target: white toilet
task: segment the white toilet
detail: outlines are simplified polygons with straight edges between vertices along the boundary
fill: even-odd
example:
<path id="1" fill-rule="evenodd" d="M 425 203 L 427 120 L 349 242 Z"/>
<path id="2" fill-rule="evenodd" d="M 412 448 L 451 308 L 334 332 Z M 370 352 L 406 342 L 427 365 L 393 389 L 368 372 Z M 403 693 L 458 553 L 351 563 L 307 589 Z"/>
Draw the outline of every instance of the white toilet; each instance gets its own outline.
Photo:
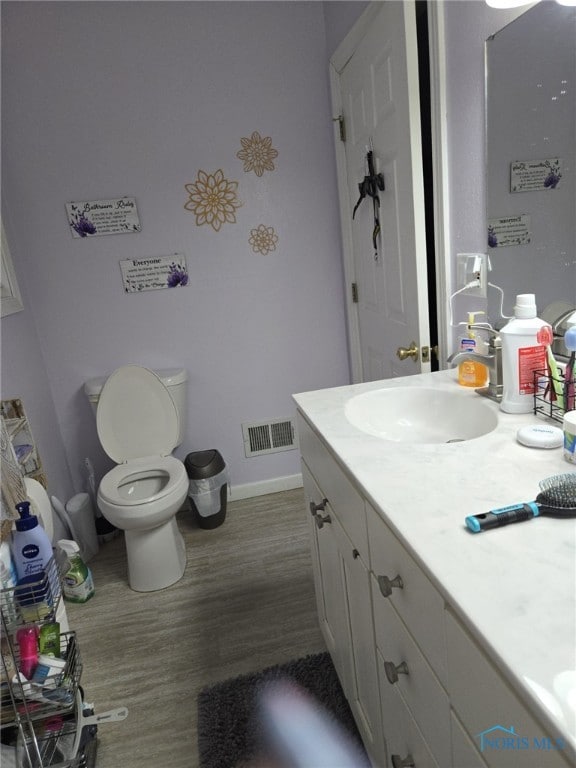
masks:
<path id="1" fill-rule="evenodd" d="M 97 430 L 102 447 L 118 465 L 103 477 L 97 495 L 98 507 L 106 519 L 118 528 L 125 531 L 129 586 L 136 591 L 152 591 L 162 589 L 178 581 L 184 573 L 186 562 L 185 544 L 174 517 L 188 494 L 189 482 L 184 464 L 170 454 L 182 440 L 186 398 L 186 372 L 181 369 L 154 372 L 138 365 L 127 365 L 116 370 L 108 378 L 91 380 L 85 384 L 85 391 L 96 408 Z"/>

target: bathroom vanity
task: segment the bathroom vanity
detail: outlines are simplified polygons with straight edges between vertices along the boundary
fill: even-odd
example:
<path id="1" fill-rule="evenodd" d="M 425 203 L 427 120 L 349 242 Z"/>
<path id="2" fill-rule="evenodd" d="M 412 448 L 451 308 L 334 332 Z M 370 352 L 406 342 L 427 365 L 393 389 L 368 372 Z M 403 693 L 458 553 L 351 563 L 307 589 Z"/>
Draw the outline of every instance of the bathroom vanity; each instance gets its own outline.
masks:
<path id="1" fill-rule="evenodd" d="M 524 447 L 515 440 L 518 427 L 539 422 L 535 416 L 500 413 L 497 403 L 482 399 L 494 428 L 479 437 L 457 442 L 419 442 L 423 437 L 405 435 L 400 442 L 370 434 L 370 424 L 351 423 L 357 396 L 398 387 L 420 400 L 435 391 L 454 395 L 455 412 L 466 398 L 481 400 L 475 392 L 458 386 L 454 370 L 299 394 L 295 395 L 319 618 L 324 637 L 373 764 L 379 768 L 518 768 L 567 768 L 575 763 L 576 748 L 576 521 L 542 517 L 473 535 L 464 527 L 464 516 L 536 498 L 542 478 L 574 470 L 562 458 L 562 449 L 541 450 Z M 445 418 L 431 402 L 430 421 Z"/>

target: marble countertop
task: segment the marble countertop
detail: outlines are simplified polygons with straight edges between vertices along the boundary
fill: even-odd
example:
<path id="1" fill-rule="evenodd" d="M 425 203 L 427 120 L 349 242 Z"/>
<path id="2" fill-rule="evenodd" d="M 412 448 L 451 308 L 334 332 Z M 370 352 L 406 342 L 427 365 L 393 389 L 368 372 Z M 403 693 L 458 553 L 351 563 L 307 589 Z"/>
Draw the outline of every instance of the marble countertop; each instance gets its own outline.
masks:
<path id="1" fill-rule="evenodd" d="M 360 431 L 346 420 L 344 409 L 349 398 L 365 392 L 390 387 L 435 387 L 473 398 L 481 396 L 458 385 L 454 370 L 301 393 L 294 396 L 299 409 L 323 439 L 333 454 L 409 550 L 527 705 L 566 737 L 568 752 L 576 747 L 576 519 L 540 518 L 472 535 L 463 524 L 465 516 L 537 498 L 540 479 L 576 469 L 563 459 L 562 448 L 547 450 L 524 447 L 515 440 L 518 427 L 546 422 L 532 414 L 516 415 L 502 413 L 496 403 L 483 399 L 498 415 L 498 425 L 494 431 L 470 441 L 450 444 L 412 444 L 387 441 Z"/>

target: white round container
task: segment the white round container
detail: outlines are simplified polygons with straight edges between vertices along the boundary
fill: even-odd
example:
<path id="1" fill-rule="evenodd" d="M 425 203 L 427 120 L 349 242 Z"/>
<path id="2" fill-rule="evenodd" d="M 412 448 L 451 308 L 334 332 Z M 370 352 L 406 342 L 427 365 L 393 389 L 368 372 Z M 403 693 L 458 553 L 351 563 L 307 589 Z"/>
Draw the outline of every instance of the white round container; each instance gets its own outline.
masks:
<path id="1" fill-rule="evenodd" d="M 563 421 L 564 444 L 563 453 L 564 458 L 568 463 L 576 464 L 576 411 L 572 410 L 564 414 Z"/>

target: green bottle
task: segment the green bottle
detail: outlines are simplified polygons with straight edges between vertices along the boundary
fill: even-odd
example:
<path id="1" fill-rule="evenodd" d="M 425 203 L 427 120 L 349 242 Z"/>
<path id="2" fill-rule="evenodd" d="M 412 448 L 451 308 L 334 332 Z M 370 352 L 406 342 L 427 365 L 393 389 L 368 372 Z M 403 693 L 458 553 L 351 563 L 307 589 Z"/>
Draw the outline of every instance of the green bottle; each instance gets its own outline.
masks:
<path id="1" fill-rule="evenodd" d="M 80 556 L 78 544 L 72 540 L 58 540 L 58 547 L 66 554 L 66 561 L 63 568 L 63 592 L 65 600 L 75 603 L 86 603 L 95 593 L 92 575 L 90 570 Z"/>

